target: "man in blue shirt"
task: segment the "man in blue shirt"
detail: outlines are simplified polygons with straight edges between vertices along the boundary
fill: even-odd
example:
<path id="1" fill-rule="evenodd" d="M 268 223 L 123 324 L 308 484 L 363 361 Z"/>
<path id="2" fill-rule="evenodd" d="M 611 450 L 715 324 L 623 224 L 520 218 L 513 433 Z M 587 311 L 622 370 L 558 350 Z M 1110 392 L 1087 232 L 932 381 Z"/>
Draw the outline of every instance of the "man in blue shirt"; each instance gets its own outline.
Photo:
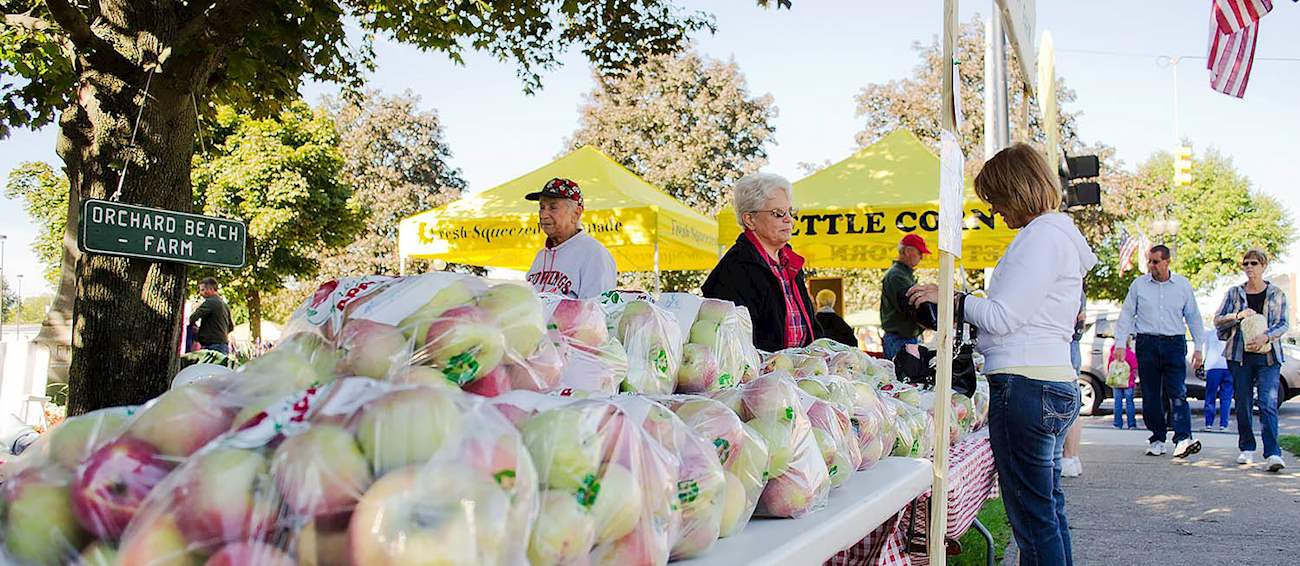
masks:
<path id="1" fill-rule="evenodd" d="M 1151 435 L 1147 455 L 1160 456 L 1164 454 L 1168 429 L 1162 396 L 1168 398 L 1174 432 L 1174 457 L 1184 458 L 1200 451 L 1201 443 L 1191 437 L 1191 412 L 1186 397 L 1186 336 L 1189 331 L 1194 341 L 1193 369 L 1201 367 L 1204 336 L 1203 325 L 1192 287 L 1186 278 L 1170 272 L 1170 250 L 1163 244 L 1151 248 L 1148 254 L 1149 274 L 1133 281 L 1125 299 L 1115 334 L 1116 344 L 1127 344 L 1128 336 L 1136 334 L 1136 352 L 1143 403 L 1143 419 Z"/>

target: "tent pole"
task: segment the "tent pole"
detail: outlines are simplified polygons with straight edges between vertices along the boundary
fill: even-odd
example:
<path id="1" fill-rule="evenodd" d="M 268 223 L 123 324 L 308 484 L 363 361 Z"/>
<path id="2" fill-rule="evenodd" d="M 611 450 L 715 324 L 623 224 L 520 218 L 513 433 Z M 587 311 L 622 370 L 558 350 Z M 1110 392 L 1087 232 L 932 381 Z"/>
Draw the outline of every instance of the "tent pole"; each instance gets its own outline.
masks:
<path id="1" fill-rule="evenodd" d="M 406 256 L 399 253 L 399 276 L 405 276 L 406 268 Z"/>
<path id="2" fill-rule="evenodd" d="M 656 236 L 653 251 L 653 265 L 655 280 L 655 295 L 657 296 L 662 293 L 662 287 L 659 256 L 659 239 L 657 234 Z"/>

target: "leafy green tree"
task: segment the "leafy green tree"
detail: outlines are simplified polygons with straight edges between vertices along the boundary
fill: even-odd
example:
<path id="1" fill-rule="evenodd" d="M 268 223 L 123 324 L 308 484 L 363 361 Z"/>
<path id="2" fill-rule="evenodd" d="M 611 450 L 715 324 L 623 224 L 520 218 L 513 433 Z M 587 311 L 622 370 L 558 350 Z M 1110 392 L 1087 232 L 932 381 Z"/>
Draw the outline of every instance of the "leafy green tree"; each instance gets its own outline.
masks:
<path id="1" fill-rule="evenodd" d="M 183 211 L 194 207 L 191 171 L 199 113 L 210 116 L 219 104 L 269 117 L 294 100 L 304 79 L 339 83 L 355 93 L 374 64 L 375 38 L 391 39 L 460 61 L 467 51 L 481 51 L 515 63 L 526 91 L 540 88 L 542 73 L 558 66 L 561 54 L 577 48 L 601 71 L 611 74 L 642 63 L 649 54 L 678 51 L 693 33 L 715 28 L 710 14 L 682 10 L 674 0 L 593 1 L 589 0 L 507 0 L 434 5 L 406 0 L 221 0 L 159 3 L 147 0 L 0 0 L 0 127 L 0 137 L 14 127 L 40 127 L 59 120 L 57 150 L 66 167 L 73 202 L 116 195 L 125 203 Z M 177 364 L 173 352 L 181 328 L 180 305 L 186 294 L 187 268 L 183 264 L 89 255 L 65 264 L 77 274 L 62 276 L 59 294 L 75 298 L 69 390 L 71 415 L 106 406 L 140 403 L 164 391 Z M 788 0 L 756 0 L 760 6 L 789 6 Z"/>
<path id="2" fill-rule="evenodd" d="M 443 126 L 435 111 L 419 109 L 419 96 L 409 92 L 394 96 L 383 96 L 375 92 L 369 92 L 357 100 L 328 99 L 325 106 L 337 125 L 344 162 L 343 179 L 354 188 L 353 204 L 365 212 L 365 228 L 345 247 L 319 253 L 323 275 L 328 277 L 377 274 L 396 275 L 399 270 L 397 247 L 398 225 L 403 218 L 457 199 L 467 186 L 460 171 L 450 164 L 452 154 L 443 134 Z"/>
<path id="3" fill-rule="evenodd" d="M 776 109 L 771 95 L 752 96 L 736 61 L 721 62 L 690 50 L 650 57 L 645 63 L 613 78 L 595 74 L 597 84 L 581 108 L 580 125 L 567 144 L 572 148 L 593 145 L 662 190 L 704 214 L 714 215 L 727 199 L 731 185 L 742 176 L 756 171 L 767 163 L 767 147 L 773 140 Z"/>
<path id="4" fill-rule="evenodd" d="M 67 177 L 45 162 L 23 162 L 10 173 L 5 191 L 7 198 L 23 201 L 25 210 L 39 230 L 32 246 L 43 269 L 43 275 L 51 285 L 57 286 L 60 274 L 64 229 L 66 223 L 69 186 Z"/>
<path id="5" fill-rule="evenodd" d="M 344 162 L 333 120 L 325 113 L 300 102 L 288 106 L 275 118 L 251 119 L 226 106 L 216 112 L 212 150 L 197 159 L 192 173 L 197 208 L 206 214 L 241 219 L 247 224 L 246 266 L 239 270 L 215 270 L 228 299 L 244 303 L 254 338 L 260 338 L 261 294 L 281 288 L 287 278 L 307 278 L 315 276 L 320 267 L 316 250 L 342 248 L 362 227 L 363 214 L 343 176 Z M 197 269 L 192 272 L 195 281 L 212 273 L 212 269 Z"/>

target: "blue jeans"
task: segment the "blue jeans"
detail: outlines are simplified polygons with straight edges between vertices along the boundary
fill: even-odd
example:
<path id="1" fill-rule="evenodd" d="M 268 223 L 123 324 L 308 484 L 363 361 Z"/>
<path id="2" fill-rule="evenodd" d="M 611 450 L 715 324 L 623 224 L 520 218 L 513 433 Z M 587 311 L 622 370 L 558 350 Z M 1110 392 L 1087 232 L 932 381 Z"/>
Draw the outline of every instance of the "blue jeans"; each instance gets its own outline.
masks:
<path id="1" fill-rule="evenodd" d="M 1079 340 L 1072 340 L 1070 347 L 1071 364 L 1076 374 L 1078 374 L 1081 367 L 1081 357 L 1080 344 Z"/>
<path id="2" fill-rule="evenodd" d="M 1123 417 L 1125 413 L 1127 414 L 1128 426 L 1131 428 L 1136 428 L 1136 413 L 1134 399 L 1134 389 L 1126 387 L 1124 388 L 1112 388 L 1115 403 L 1114 410 L 1114 425 L 1117 429 L 1123 426 Z"/>
<path id="3" fill-rule="evenodd" d="M 224 343 L 218 344 L 204 344 L 202 349 L 216 351 L 229 356 L 229 345 Z"/>
<path id="4" fill-rule="evenodd" d="M 1213 426 L 1216 412 L 1219 418 L 1221 428 L 1227 426 L 1234 393 L 1234 379 L 1230 371 L 1226 369 L 1212 369 L 1206 371 L 1206 380 L 1204 408 L 1206 426 Z"/>
<path id="5" fill-rule="evenodd" d="M 999 484 L 1008 518 L 1020 551 L 1022 565 L 1072 566 L 1072 549 L 1065 507 L 1065 498 L 1060 481 L 1062 451 L 1067 433 L 1078 414 L 1080 403 L 1077 384 L 1037 380 L 1014 374 L 989 375 L 990 391 L 989 434 Z"/>
<path id="6" fill-rule="evenodd" d="M 900 335 L 889 333 L 885 333 L 883 337 L 883 347 L 884 359 L 893 360 L 894 356 L 904 349 L 904 346 L 908 344 L 918 344 L 918 340 L 916 337 L 906 338 Z"/>
<path id="7" fill-rule="evenodd" d="M 1145 425 L 1151 433 L 1148 441 L 1167 441 L 1168 426 L 1167 417 L 1172 421 L 1174 432 L 1173 443 L 1191 438 L 1191 410 L 1186 398 L 1186 360 L 1187 346 L 1184 336 L 1161 336 L 1138 334 L 1136 342 L 1136 350 L 1140 382 L 1143 400 L 1143 414 Z M 1168 398 L 1171 415 L 1165 415 L 1165 404 L 1162 398 Z"/>
<path id="8" fill-rule="evenodd" d="M 1257 448 L 1252 426 L 1252 404 L 1257 394 L 1264 456 L 1281 455 L 1278 439 L 1277 399 L 1281 364 L 1267 364 L 1267 359 L 1257 359 L 1252 363 L 1241 363 L 1229 361 L 1229 368 L 1233 375 L 1237 408 L 1238 440 L 1239 451 L 1253 451 Z"/>

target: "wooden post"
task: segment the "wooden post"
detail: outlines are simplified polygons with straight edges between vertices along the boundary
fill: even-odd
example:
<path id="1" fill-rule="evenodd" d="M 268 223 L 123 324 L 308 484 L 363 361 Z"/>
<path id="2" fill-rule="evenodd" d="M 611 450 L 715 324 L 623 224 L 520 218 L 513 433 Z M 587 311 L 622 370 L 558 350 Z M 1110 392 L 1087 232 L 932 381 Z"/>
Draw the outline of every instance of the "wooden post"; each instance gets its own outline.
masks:
<path id="1" fill-rule="evenodd" d="M 940 260 L 938 305 L 939 315 L 937 338 L 939 343 L 938 362 L 934 392 L 934 416 L 935 452 L 933 456 L 933 480 L 930 504 L 930 525 L 928 537 L 930 563 L 936 566 L 946 565 L 947 483 L 949 437 L 947 422 L 951 400 L 951 391 L 953 348 L 953 326 L 954 256 L 941 248 L 938 255 Z M 957 26 L 957 0 L 945 0 L 944 5 L 942 82 L 941 94 L 943 98 L 942 127 L 956 135 L 955 108 L 952 68 L 955 38 L 959 32 Z"/>

